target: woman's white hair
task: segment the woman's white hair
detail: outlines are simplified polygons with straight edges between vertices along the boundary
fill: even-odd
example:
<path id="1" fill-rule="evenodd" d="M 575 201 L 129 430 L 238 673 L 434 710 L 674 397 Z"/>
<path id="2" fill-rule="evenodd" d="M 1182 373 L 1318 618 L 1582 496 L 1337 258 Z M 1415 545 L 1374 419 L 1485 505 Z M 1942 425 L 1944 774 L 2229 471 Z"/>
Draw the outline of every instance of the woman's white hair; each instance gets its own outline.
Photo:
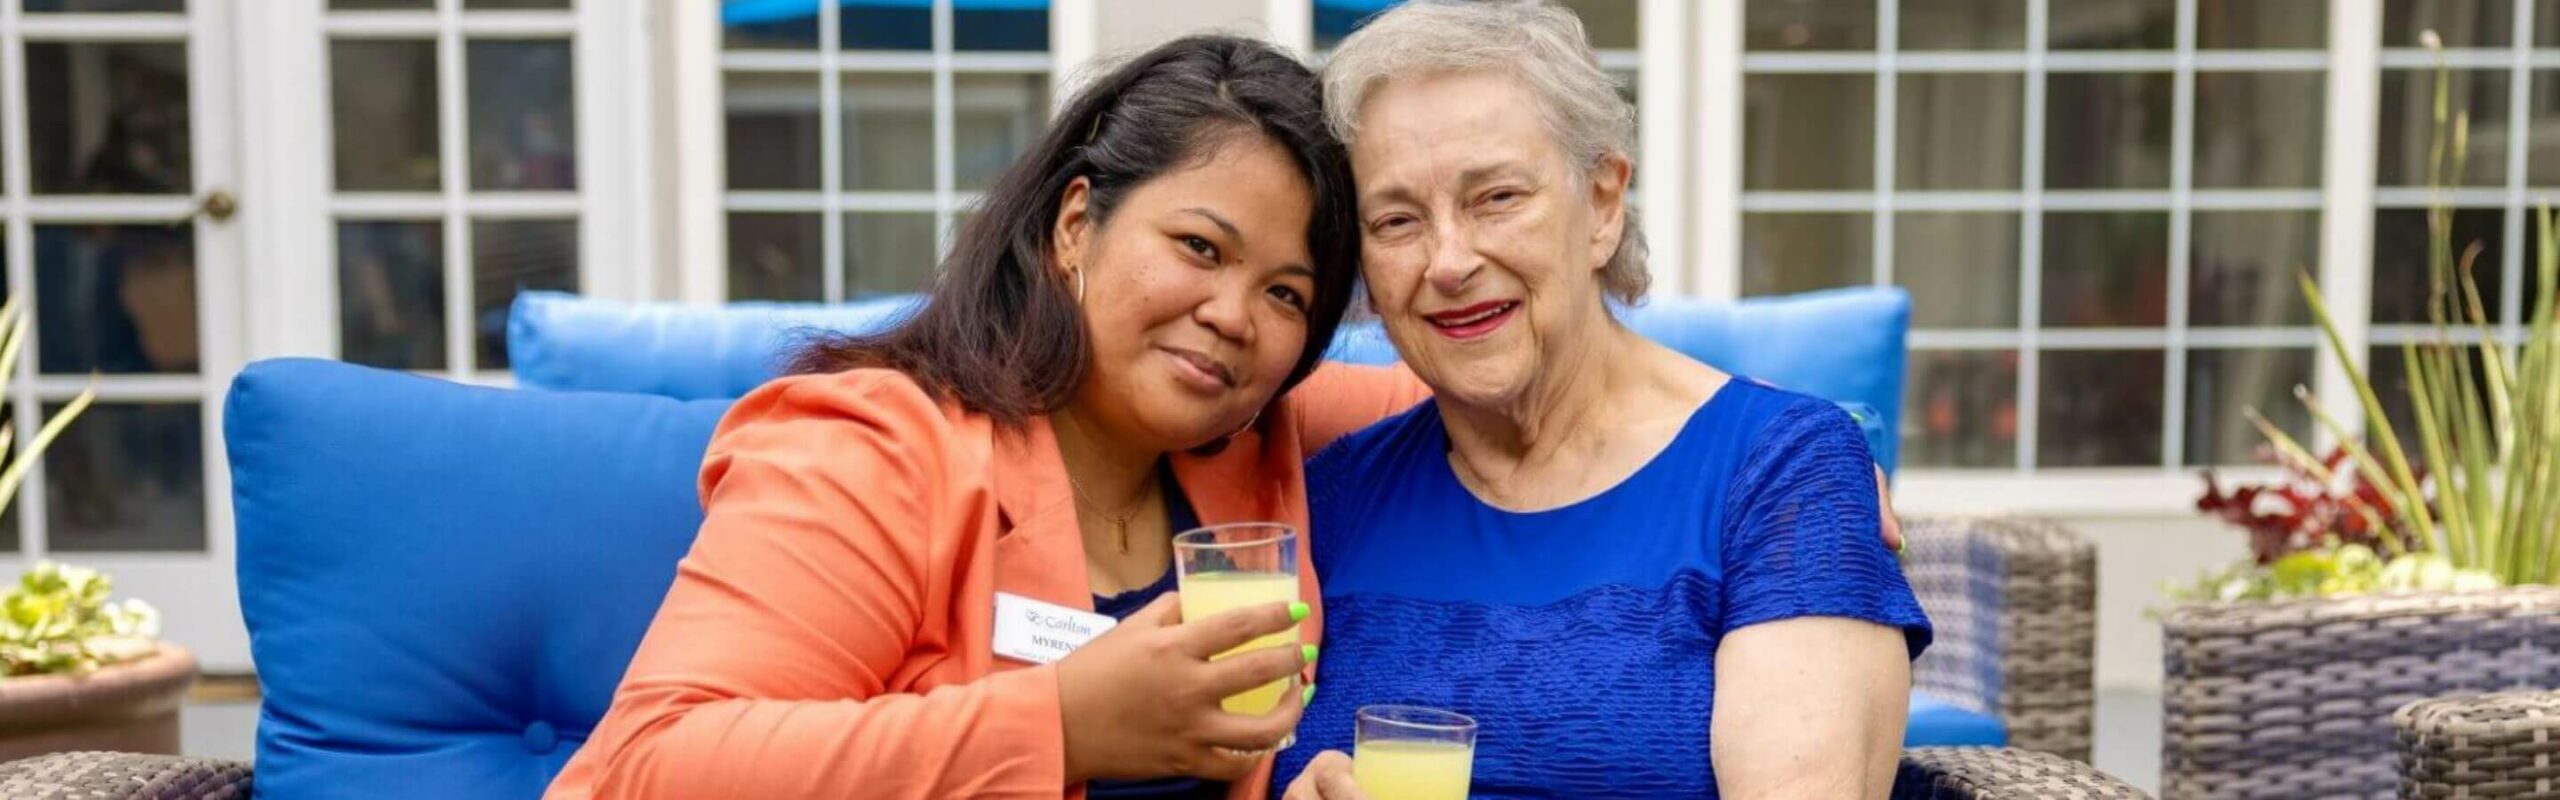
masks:
<path id="1" fill-rule="evenodd" d="M 1617 82 L 1601 69 L 1577 15 L 1541 0 L 1412 0 L 1382 13 L 1343 41 L 1326 62 L 1323 77 L 1329 126 L 1346 145 L 1356 142 L 1362 105 L 1370 91 L 1396 79 L 1428 74 L 1498 71 L 1512 76 L 1535 97 L 1547 128 L 1582 176 L 1609 153 L 1632 160 L 1636 109 L 1621 96 Z M 1647 250 L 1635 209 L 1627 204 L 1620 243 L 1601 273 L 1602 288 L 1622 302 L 1641 300 L 1648 287 Z"/>

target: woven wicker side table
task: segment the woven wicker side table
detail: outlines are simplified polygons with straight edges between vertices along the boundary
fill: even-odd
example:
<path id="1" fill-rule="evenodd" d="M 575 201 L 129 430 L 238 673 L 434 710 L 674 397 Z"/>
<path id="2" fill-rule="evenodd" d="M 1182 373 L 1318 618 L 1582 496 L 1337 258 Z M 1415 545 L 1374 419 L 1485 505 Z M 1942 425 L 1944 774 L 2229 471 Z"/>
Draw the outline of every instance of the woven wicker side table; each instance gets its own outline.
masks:
<path id="1" fill-rule="evenodd" d="M 2408 798 L 2560 798 L 2560 691 L 2532 691 L 2454 697 L 2416 702 L 2397 710 L 2393 720 L 2400 748 L 2401 797 Z"/>
<path id="2" fill-rule="evenodd" d="M 2520 587 L 2481 592 L 2365 596 L 2353 598 L 2180 606 L 2163 618 L 2166 666 L 2162 787 L 2163 798 L 2389 798 L 2400 790 L 2392 714 L 2415 701 L 2486 692 L 2560 686 L 2560 588 Z"/>

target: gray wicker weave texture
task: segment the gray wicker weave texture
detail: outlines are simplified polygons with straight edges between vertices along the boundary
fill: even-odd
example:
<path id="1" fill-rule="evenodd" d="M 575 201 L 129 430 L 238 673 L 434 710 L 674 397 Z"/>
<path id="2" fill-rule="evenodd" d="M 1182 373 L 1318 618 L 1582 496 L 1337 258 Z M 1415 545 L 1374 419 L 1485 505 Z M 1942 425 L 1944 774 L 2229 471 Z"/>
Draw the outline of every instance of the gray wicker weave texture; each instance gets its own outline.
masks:
<path id="1" fill-rule="evenodd" d="M 1978 712 L 1996 715 L 2007 725 L 2011 746 L 2088 761 L 2093 728 L 2096 572 L 2094 547 L 2085 537 L 2049 521 L 2024 518 L 1939 516 L 1904 517 L 1906 572 L 1936 630 L 1937 640 L 1914 667 L 1918 689 Z"/>
<path id="2" fill-rule="evenodd" d="M 106 752 L 67 752 L 41 756 L 0 764 L 0 798 L 15 800 L 245 800 L 252 796 L 252 772 L 246 763 L 197 758 Z"/>
<path id="3" fill-rule="evenodd" d="M 2466 696 L 2416 702 L 2402 708 L 2392 716 L 2400 747 L 2401 797 L 2410 798 L 2560 798 L 2560 692 L 2537 691 Z"/>
<path id="4" fill-rule="evenodd" d="M 2461 594 L 2420 594 L 2261 603 L 2199 604 L 2173 608 L 2164 619 L 2166 678 L 2164 689 L 2163 797 L 2208 798 L 2392 797 L 2398 788 L 2392 716 L 2396 709 L 2418 700 L 2491 691 L 2560 686 L 2560 588 L 2527 587 Z"/>
<path id="5" fill-rule="evenodd" d="M 2006 748 L 1920 748 L 1904 752 L 1891 797 L 1902 800 L 2145 800 L 2148 795 L 2079 761 L 2070 760 L 2053 754 Z"/>

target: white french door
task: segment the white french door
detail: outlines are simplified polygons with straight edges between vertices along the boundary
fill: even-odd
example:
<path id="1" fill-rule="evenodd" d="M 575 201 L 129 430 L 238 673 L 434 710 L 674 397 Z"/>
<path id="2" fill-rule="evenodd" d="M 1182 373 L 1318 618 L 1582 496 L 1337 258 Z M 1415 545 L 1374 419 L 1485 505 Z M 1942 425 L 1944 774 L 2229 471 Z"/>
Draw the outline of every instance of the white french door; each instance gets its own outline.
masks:
<path id="1" fill-rule="evenodd" d="M 31 302 L 33 337 L 8 385 L 8 419 L 22 441 L 86 387 L 96 385 L 99 402 L 73 423 L 29 475 L 0 526 L 0 569 L 13 576 L 28 563 L 46 558 L 108 570 L 123 595 L 145 598 L 163 611 L 165 634 L 217 663 L 245 663 L 246 648 L 233 585 L 229 492 L 219 441 L 219 396 L 241 361 L 241 211 L 232 0 L 8 0 L 0 5 L 0 212 L 5 287 Z"/>

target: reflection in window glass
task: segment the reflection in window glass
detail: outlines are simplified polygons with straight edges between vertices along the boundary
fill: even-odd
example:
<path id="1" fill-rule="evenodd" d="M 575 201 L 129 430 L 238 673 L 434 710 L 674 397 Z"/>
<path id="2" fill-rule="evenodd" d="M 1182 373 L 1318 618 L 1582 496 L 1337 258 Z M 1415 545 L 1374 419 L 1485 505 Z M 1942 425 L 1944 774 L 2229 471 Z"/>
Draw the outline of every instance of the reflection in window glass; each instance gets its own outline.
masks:
<path id="1" fill-rule="evenodd" d="M 1928 2 L 1905 2 L 1899 8 L 1900 48 L 1913 51 L 1950 50 L 2019 50 L 2025 46 L 2026 0 L 1932 0 Z"/>
<path id="2" fill-rule="evenodd" d="M 569 190 L 576 186 L 576 121 L 572 103 L 573 83 L 570 42 L 563 40 L 493 40 L 470 42 L 467 50 L 472 188 L 479 190 Z"/>
<path id="3" fill-rule="evenodd" d="M 819 214 L 763 213 L 733 213 L 728 216 L 728 296 L 730 300 L 823 301 L 824 283 L 822 260 L 823 217 Z"/>
<path id="4" fill-rule="evenodd" d="M 28 110 L 27 131 L 33 191 L 39 194 L 164 194 L 189 192 L 192 185 L 187 54 L 184 44 L 67 42 L 31 42 L 24 44 Z"/>
<path id="5" fill-rule="evenodd" d="M 340 358 L 348 362 L 391 369 L 438 370 L 447 368 L 443 225 L 436 221 L 396 222 L 343 222 L 338 226 L 338 269 Z"/>
<path id="6" fill-rule="evenodd" d="M 1049 108 L 1048 77 L 1042 73 L 1018 74 L 961 74 L 953 78 L 955 182 L 961 192 L 986 189 L 1027 147 L 1045 126 Z"/>
<path id="7" fill-rule="evenodd" d="M 2160 189 L 2169 186 L 2173 82 L 2170 73 L 2058 73 L 2048 76 L 2045 167 L 2047 189 Z"/>
<path id="8" fill-rule="evenodd" d="M 1813 51 L 1865 51 L 1874 49 L 1877 41 L 1876 3 L 1871 0 L 1745 0 L 1745 49 L 1753 51 L 1780 50 Z"/>
<path id="9" fill-rule="evenodd" d="M 2197 44 L 2200 49 L 2324 49 L 2326 45 L 2328 0 L 2202 0 L 2197 7 Z"/>
<path id="10" fill-rule="evenodd" d="M 2427 186 L 2434 137 L 2433 106 L 2437 76 L 2432 69 L 2384 69 L 2381 78 L 2377 180 L 2379 186 Z M 2452 70 L 2447 78 L 2448 113 L 2469 115 L 2468 153 L 2458 180 L 2447 180 L 2447 184 L 2469 186 L 2502 186 L 2505 181 L 2504 141 L 2509 137 L 2509 83 L 2506 69 L 2487 70 Z"/>
<path id="11" fill-rule="evenodd" d="M 2165 356 L 2160 350 L 2047 351 L 2040 354 L 2039 419 L 2037 426 L 2037 465 L 2044 467 L 2108 467 L 2155 466 L 2161 463 L 2162 398 Z"/>
<path id="12" fill-rule="evenodd" d="M 821 43 L 817 26 L 820 0 L 722 0 L 718 10 L 724 48 L 735 50 L 762 49 L 790 49 L 813 50 Z"/>
<path id="13" fill-rule="evenodd" d="M 1863 190 L 1873 187 L 1874 76 L 1863 74 L 1752 74 L 1744 78 L 1744 186 L 1746 190 Z"/>
<path id="14" fill-rule="evenodd" d="M 2049 46 L 2055 50 L 2160 50 L 2172 48 L 2175 42 L 2176 0 L 2049 0 Z"/>
<path id="15" fill-rule="evenodd" d="M 2382 34 L 2387 47 L 2420 47 L 2422 32 L 2434 30 L 2448 48 L 2487 47 L 2506 48 L 2514 31 L 2513 0 L 2384 0 Z"/>
<path id="16" fill-rule="evenodd" d="M 920 292 L 927 287 L 936 270 L 940 251 L 931 213 L 868 213 L 850 215 L 847 221 L 845 251 L 847 260 L 845 285 L 849 296 L 855 298 L 875 295 Z"/>
<path id="17" fill-rule="evenodd" d="M 805 73 L 730 72 L 724 76 L 723 102 L 726 109 L 726 176 L 729 189 L 765 190 L 816 189 L 821 185 L 822 141 L 819 93 L 823 84 L 817 76 Z"/>
<path id="18" fill-rule="evenodd" d="M 1902 420 L 1902 460 L 1912 467 L 2010 467 L 2016 464 L 2018 425 L 2018 354 L 2014 351 L 1922 351 L 1912 352 Z"/>
<path id="19" fill-rule="evenodd" d="M 2018 190 L 2020 183 L 2024 109 L 2023 77 L 2017 74 L 1911 73 L 1899 76 L 1896 188 L 1906 190 Z"/>
<path id="20" fill-rule="evenodd" d="M 1742 295 L 1747 296 L 1789 294 L 1820 289 L 1869 284 L 1872 278 L 1872 215 L 1860 213 L 1745 213 L 1743 223 Z"/>
<path id="21" fill-rule="evenodd" d="M 436 191 L 440 184 L 437 58 L 433 41 L 334 40 L 330 45 L 331 101 L 335 187 L 342 191 Z"/>
<path id="22" fill-rule="evenodd" d="M 35 323 L 39 369 L 46 373 L 191 373 L 199 369 L 199 354 L 194 236 L 189 228 L 147 225 L 46 225 L 35 228 Z"/>
<path id="23" fill-rule="evenodd" d="M 953 16 L 954 49 L 960 51 L 1045 51 L 1049 49 L 1050 13 L 1048 0 L 1016 1 L 1003 3 L 954 3 Z"/>
<path id="24" fill-rule="evenodd" d="M 1896 282 L 1912 294 L 1911 324 L 1915 328 L 2014 328 L 2019 322 L 2019 216 L 2013 212 L 1983 213 L 1904 212 L 1894 219 L 1894 273 Z"/>
<path id="25" fill-rule="evenodd" d="M 2257 73 L 2206 72 L 2195 75 L 2194 187 L 2206 189 L 2235 188 L 2312 188 L 2321 185 L 2326 75 L 2318 72 Z"/>
<path id="26" fill-rule="evenodd" d="M 2196 326 L 2307 326 L 2312 322 L 2296 278 L 2299 273 L 2316 273 L 2320 230 L 2318 211 L 2214 211 L 2195 213 L 2192 218 L 2189 296 L 2189 323 Z"/>
<path id="27" fill-rule="evenodd" d="M 2044 218 L 2041 319 L 2047 327 L 2158 327 L 2166 324 L 2168 228 L 2167 214 L 2152 212 L 2050 212 Z"/>
<path id="28" fill-rule="evenodd" d="M 201 552 L 206 544 L 203 411 L 197 403 L 151 404 L 97 403 L 66 429 L 43 456 L 46 479 L 46 519 L 49 548 L 61 552 Z M 48 403 L 43 410 L 48 416 L 60 412 L 60 405 Z"/>
<path id="29" fill-rule="evenodd" d="M 2384 209 L 2376 211 L 2371 292 L 2373 323 L 2380 324 L 2429 322 L 2429 302 L 2435 287 L 2429 268 L 2427 214 L 2424 209 Z M 2494 321 L 2499 318 L 2503 296 L 2503 251 L 2504 211 L 2496 208 L 2456 209 L 2451 220 L 2451 242 L 2456 263 L 2474 246 L 2480 249 L 2471 269 L 2486 312 Z M 2527 264 L 2538 254 L 2537 236 L 2525 236 Z M 2447 291 L 2459 287 L 2459 282 L 2447 282 Z"/>
<path id="30" fill-rule="evenodd" d="M 933 142 L 933 94 L 931 77 L 924 74 L 849 73 L 843 77 L 843 118 L 844 186 L 851 190 L 881 190 L 932 191 L 935 157 Z"/>

